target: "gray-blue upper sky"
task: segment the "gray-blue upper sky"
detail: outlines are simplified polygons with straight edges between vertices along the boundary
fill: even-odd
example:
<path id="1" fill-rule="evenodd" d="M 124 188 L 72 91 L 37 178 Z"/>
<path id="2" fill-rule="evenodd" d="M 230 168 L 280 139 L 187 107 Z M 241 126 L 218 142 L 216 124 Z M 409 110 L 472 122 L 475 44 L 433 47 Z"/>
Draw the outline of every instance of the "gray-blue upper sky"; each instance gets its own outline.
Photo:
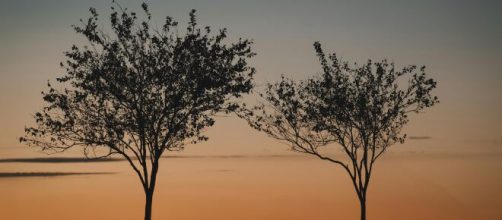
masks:
<path id="1" fill-rule="evenodd" d="M 166 14 L 183 23 L 187 22 L 189 9 L 198 9 L 199 24 L 210 25 L 214 29 L 227 27 L 231 37 L 252 38 L 255 43 L 254 47 L 258 54 L 252 61 L 257 70 L 257 83 L 275 80 L 281 73 L 299 79 L 320 71 L 312 46 L 314 41 L 320 41 L 327 52 L 336 52 L 342 59 L 362 62 L 369 58 L 376 60 L 386 58 L 401 66 L 409 64 L 426 65 L 429 71 L 439 82 L 437 93 L 441 100 L 440 105 L 414 119 L 410 126 L 410 133 L 450 139 L 502 139 L 502 72 L 499 67 L 502 60 L 502 6 L 501 1 L 437 1 L 433 0 L 411 1 L 334 1 L 300 1 L 284 0 L 270 1 L 216 0 L 191 0 L 161 1 L 148 1 L 156 22 L 160 26 Z M 39 92 L 44 89 L 47 79 L 52 79 L 62 71 L 57 64 L 63 59 L 62 52 L 80 39 L 69 26 L 79 23 L 79 18 L 88 18 L 88 7 L 97 7 L 105 27 L 112 1 L 74 1 L 52 0 L 9 1 L 1 0 L 0 8 L 0 147 L 16 145 L 16 137 L 22 134 L 23 125 L 31 122 L 31 116 L 42 104 Z M 122 0 L 120 4 L 135 11 L 140 11 L 140 1 Z M 214 136 L 225 132 L 225 126 L 220 126 Z M 231 132 L 253 132 L 240 125 L 243 129 Z M 222 124 L 237 124 L 228 120 Z"/>

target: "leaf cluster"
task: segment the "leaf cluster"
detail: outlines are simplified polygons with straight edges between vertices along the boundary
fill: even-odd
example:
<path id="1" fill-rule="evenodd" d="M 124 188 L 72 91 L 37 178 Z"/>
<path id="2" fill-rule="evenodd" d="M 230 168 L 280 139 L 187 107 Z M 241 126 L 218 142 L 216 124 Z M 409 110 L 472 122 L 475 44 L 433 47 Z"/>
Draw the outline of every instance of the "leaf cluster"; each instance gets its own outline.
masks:
<path id="1" fill-rule="evenodd" d="M 365 163 L 372 163 L 390 146 L 397 142 L 404 142 L 406 135 L 401 133 L 402 128 L 409 122 L 409 114 L 419 112 L 438 103 L 438 98 L 431 94 L 437 83 L 426 75 L 425 68 L 411 65 L 398 70 L 394 64 L 385 60 L 378 62 L 368 61 L 362 65 L 355 64 L 351 65 L 347 62 L 340 61 L 335 53 L 326 55 L 322 49 L 320 43 L 316 42 L 314 47 L 322 69 L 322 73 L 302 81 L 294 81 L 283 76 L 279 82 L 268 84 L 265 90 L 261 95 L 263 102 L 241 114 L 253 128 L 262 131 L 275 138 L 292 145 L 293 150 L 315 155 L 327 160 L 346 166 L 338 159 L 324 155 L 319 151 L 322 147 L 335 143 L 341 146 L 344 153 L 352 160 Z"/>
<path id="2" fill-rule="evenodd" d="M 43 92 L 43 98 L 46 104 L 42 111 L 35 114 L 36 126 L 27 128 L 25 137 L 20 140 L 31 145 L 41 146 L 45 150 L 61 151 L 76 146 L 84 146 L 87 152 L 97 147 L 105 147 L 108 151 L 107 155 L 118 153 L 123 155 L 133 153 L 139 158 L 149 155 L 157 158 L 165 150 L 181 150 L 186 143 L 208 140 L 203 131 L 214 124 L 214 115 L 221 112 L 226 113 L 233 111 L 237 107 L 236 99 L 249 92 L 253 88 L 252 80 L 255 70 L 248 65 L 247 60 L 256 54 L 250 50 L 251 41 L 242 39 L 230 44 L 226 43 L 227 33 L 225 28 L 213 34 L 210 27 L 198 28 L 195 10 L 189 12 L 190 20 L 184 34 L 179 34 L 178 24 L 172 17 L 166 17 L 161 29 L 152 28 L 151 15 L 147 5 L 143 2 L 142 7 L 145 16 L 138 16 L 135 12 L 131 12 L 117 4 L 112 10 L 110 17 L 111 35 L 99 28 L 99 16 L 95 8 L 90 9 L 91 16 L 80 25 L 74 27 L 75 31 L 89 41 L 85 46 L 74 46 L 65 53 L 67 60 L 60 65 L 65 69 L 63 76 L 57 78 L 58 87 L 48 84 L 48 91 Z"/>

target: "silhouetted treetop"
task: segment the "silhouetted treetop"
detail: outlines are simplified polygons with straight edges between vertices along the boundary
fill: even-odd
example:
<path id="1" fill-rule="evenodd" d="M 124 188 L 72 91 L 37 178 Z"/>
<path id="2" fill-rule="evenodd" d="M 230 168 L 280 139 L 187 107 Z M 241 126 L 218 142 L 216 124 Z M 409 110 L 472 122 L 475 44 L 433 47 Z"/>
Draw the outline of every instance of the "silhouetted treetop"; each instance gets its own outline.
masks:
<path id="1" fill-rule="evenodd" d="M 303 81 L 295 81 L 282 76 L 279 82 L 267 85 L 265 91 L 260 95 L 264 101 L 242 116 L 247 119 L 251 126 L 281 140 L 294 140 L 300 143 L 304 141 L 310 142 L 316 148 L 334 142 L 346 145 L 352 144 L 356 147 L 366 145 L 365 141 L 375 138 L 375 148 L 384 148 L 396 142 L 404 142 L 405 135 L 400 133 L 402 128 L 408 121 L 408 115 L 412 112 L 418 113 L 425 108 L 430 107 L 438 102 L 438 98 L 430 93 L 436 86 L 436 81 L 426 76 L 425 66 L 418 68 L 414 65 L 410 65 L 398 70 L 386 60 L 379 62 L 368 61 L 362 65 L 357 64 L 351 65 L 347 62 L 340 61 L 334 53 L 327 55 L 323 52 L 320 43 L 316 42 L 314 46 L 322 68 L 322 73 Z M 358 130 L 357 138 L 351 133 Z"/>
<path id="2" fill-rule="evenodd" d="M 399 70 L 395 68 L 394 64 L 386 61 L 374 62 L 370 60 L 361 65 L 340 61 L 335 54 L 325 55 L 319 42 L 315 42 L 314 47 L 322 69 L 322 73 L 302 81 L 295 81 L 282 76 L 281 80 L 266 86 L 265 91 L 261 94 L 262 102 L 252 108 L 238 112 L 239 116 L 247 120 L 250 126 L 269 135 L 274 138 L 291 145 L 293 150 L 313 155 L 321 159 L 340 165 L 349 174 L 361 205 L 361 220 L 366 218 L 366 194 L 374 162 L 392 145 L 405 140 L 406 135 L 401 133 L 402 129 L 409 121 L 408 117 L 409 113 L 417 113 L 438 103 L 438 98 L 432 95 L 432 91 L 436 86 L 436 81 L 426 76 L 425 67 L 407 66 Z M 323 150 L 331 146 L 341 147 L 341 152 L 335 151 L 328 152 Z"/>
<path id="3" fill-rule="evenodd" d="M 397 71 L 393 63 L 388 63 L 386 59 L 379 62 L 368 60 L 366 64 L 352 66 L 345 62 L 340 62 L 335 54 L 330 54 L 327 59 L 318 41 L 314 45 L 323 70 L 322 75 L 317 79 L 311 79 L 306 82 L 305 93 L 317 98 L 306 101 L 310 119 L 319 122 L 314 128 L 315 131 L 327 130 L 340 132 L 346 128 L 354 128 L 359 130 L 363 139 L 374 139 L 382 141 L 374 147 L 385 147 L 397 141 L 403 142 L 406 135 L 400 135 L 401 128 L 408 122 L 408 113 L 414 112 L 418 113 L 425 108 L 430 107 L 439 101 L 431 92 L 436 87 L 436 83 L 432 78 L 427 78 L 424 65 L 418 69 L 415 65 L 406 66 Z M 363 142 L 356 145 L 365 145 Z M 337 138 L 341 141 L 345 138 Z"/>
<path id="4" fill-rule="evenodd" d="M 68 60 L 60 65 L 66 69 L 66 74 L 56 79 L 65 89 L 57 89 L 49 83 L 49 91 L 42 93 L 47 106 L 35 116 L 38 128 L 27 128 L 27 137 L 21 139 L 32 144 L 52 149 L 62 149 L 78 145 L 89 146 L 112 145 L 110 153 L 123 150 L 136 141 L 133 137 L 140 136 L 145 137 L 145 144 L 151 145 L 152 154 L 165 149 L 174 150 L 182 148 L 186 141 L 195 142 L 208 139 L 201 132 L 214 124 L 213 114 L 222 111 L 232 111 L 237 105 L 231 99 L 240 97 L 242 93 L 248 93 L 252 87 L 252 77 L 255 71 L 247 65 L 247 59 L 254 55 L 250 47 L 251 41 L 241 39 L 230 45 L 224 44 L 226 33 L 225 28 L 213 36 L 209 27 L 203 29 L 197 28 L 195 10 L 190 11 L 190 19 L 185 34 L 179 35 L 176 21 L 167 16 L 161 30 L 152 29 L 150 23 L 151 15 L 146 4 L 141 4 L 147 19 L 140 22 L 135 12 L 129 12 L 118 5 L 119 9 L 113 8 L 110 16 L 112 35 L 105 34 L 99 27 L 97 10 L 90 8 L 91 17 L 79 26 L 74 26 L 76 32 L 82 34 L 89 41 L 88 45 L 82 47 L 74 46 L 65 54 Z"/>
<path id="5" fill-rule="evenodd" d="M 160 158 L 164 151 L 182 150 L 185 144 L 208 140 L 202 132 L 215 123 L 214 116 L 219 113 L 228 113 L 236 110 L 239 105 L 236 100 L 243 94 L 249 93 L 253 86 L 252 79 L 255 72 L 254 68 L 248 66 L 247 60 L 255 55 L 251 50 L 249 40 L 242 39 L 230 44 L 226 43 L 226 28 L 214 34 L 209 27 L 198 28 L 194 9 L 189 13 L 190 19 L 184 34 L 179 34 L 178 23 L 168 16 L 160 29 L 151 28 L 151 15 L 147 5 L 143 2 L 144 19 L 117 4 L 110 15 L 111 31 L 110 35 L 100 28 L 98 14 L 95 8 L 90 9 L 91 16 L 79 26 L 74 26 L 75 31 L 86 38 L 88 42 L 85 46 L 74 46 L 65 53 L 67 60 L 60 65 L 66 70 L 62 77 L 57 78 L 58 86 L 48 85 L 49 89 L 43 95 L 46 106 L 35 115 L 36 126 L 25 128 L 25 136 L 19 140 L 29 145 L 42 147 L 45 151 L 62 151 L 78 146 L 83 147 L 85 155 L 106 157 L 115 154 L 120 155 L 127 160 L 141 181 L 145 194 L 145 220 L 150 220 L 153 197 Z"/>

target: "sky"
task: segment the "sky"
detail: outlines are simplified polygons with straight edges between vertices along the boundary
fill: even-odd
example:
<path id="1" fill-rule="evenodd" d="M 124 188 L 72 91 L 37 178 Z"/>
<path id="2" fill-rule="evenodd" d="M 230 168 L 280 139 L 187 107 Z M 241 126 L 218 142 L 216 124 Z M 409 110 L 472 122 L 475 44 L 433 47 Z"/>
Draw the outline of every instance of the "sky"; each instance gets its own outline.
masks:
<path id="1" fill-rule="evenodd" d="M 439 104 L 421 114 L 413 115 L 405 131 L 411 138 L 403 145 L 392 147 L 378 166 L 370 187 L 369 214 L 373 219 L 500 219 L 501 184 L 502 120 L 502 72 L 499 67 L 502 61 L 502 1 L 426 0 L 404 1 L 397 0 L 363 1 L 341 0 L 149 0 L 154 23 L 161 27 L 164 16 L 171 16 L 182 24 L 187 24 L 190 9 L 197 9 L 198 24 L 214 29 L 227 28 L 229 39 L 248 38 L 254 41 L 252 48 L 258 54 L 249 63 L 256 68 L 256 91 L 262 89 L 265 83 L 278 80 L 281 74 L 300 80 L 321 72 L 320 66 L 314 52 L 313 42 L 320 41 L 326 53 L 336 52 L 339 58 L 352 62 L 387 59 L 400 67 L 411 64 L 427 66 L 427 73 L 439 83 L 434 93 L 440 100 Z M 70 27 L 89 17 L 89 7 L 97 8 L 103 27 L 107 27 L 112 0 L 0 0 L 0 179 L 0 207 L 6 207 L 2 216 L 8 219 L 104 219 L 140 219 L 143 213 L 143 195 L 136 178 L 124 161 L 97 163 L 61 163 L 61 157 L 76 157 L 82 153 L 77 149 L 48 160 L 38 150 L 24 146 L 18 142 L 25 126 L 34 124 L 33 116 L 43 105 L 41 92 L 47 88 L 47 83 L 64 73 L 58 64 L 64 60 L 63 52 L 83 40 Z M 314 158 L 289 152 L 288 147 L 252 129 L 242 120 L 231 116 L 216 118 L 216 125 L 208 130 L 209 141 L 185 148 L 186 157 L 172 157 L 162 162 L 154 206 L 154 215 L 158 220 L 168 216 L 177 219 L 357 219 L 358 204 L 349 179 L 342 169 Z M 121 5 L 137 12 L 141 11 L 141 0 L 117 0 Z M 25 177 L 45 173 L 90 175 L 43 178 Z M 6 178 L 5 174 L 22 176 L 27 178 Z M 37 160 L 55 162 L 32 163 Z M 24 162 L 21 158 L 32 158 Z"/>
<path id="2" fill-rule="evenodd" d="M 167 15 L 173 17 L 182 24 L 187 22 L 190 9 L 196 9 L 199 22 L 202 26 L 209 25 L 214 29 L 227 28 L 231 40 L 240 37 L 254 40 L 253 48 L 259 54 L 250 61 L 257 70 L 256 79 L 257 89 L 266 82 L 276 81 L 282 73 L 294 79 L 303 79 L 321 71 L 314 53 L 313 43 L 320 40 L 326 52 L 336 52 L 343 60 L 360 62 L 385 59 L 395 62 L 398 67 L 411 64 L 425 65 L 429 74 L 439 82 L 435 92 L 441 103 L 422 114 L 413 116 L 406 130 L 410 136 L 431 136 L 430 144 L 434 146 L 451 146 L 474 143 L 502 143 L 502 72 L 499 66 L 502 60 L 502 3 L 498 1 L 439 1 L 433 0 L 411 1 L 351 1 L 347 0 L 305 1 L 279 0 L 273 1 L 215 0 L 187 0 L 155 1 L 148 1 L 154 18 L 154 24 L 162 25 L 163 17 Z M 88 7 L 96 7 L 101 17 L 102 25 L 106 27 L 111 1 L 84 0 L 74 1 L 52 0 L 43 1 L 33 0 L 12 1 L 0 0 L 0 148 L 13 148 L 22 146 L 17 140 L 23 133 L 23 126 L 33 124 L 32 115 L 43 106 L 40 92 L 46 88 L 47 80 L 53 80 L 63 72 L 58 63 L 64 59 L 63 52 L 82 40 L 70 26 L 89 16 Z M 232 117 L 217 118 L 216 126 L 207 131 L 211 141 L 192 148 L 203 152 L 254 152 L 272 150 L 278 143 L 247 127 L 245 122 Z M 119 4 L 139 13 L 141 1 L 121 0 Z"/>

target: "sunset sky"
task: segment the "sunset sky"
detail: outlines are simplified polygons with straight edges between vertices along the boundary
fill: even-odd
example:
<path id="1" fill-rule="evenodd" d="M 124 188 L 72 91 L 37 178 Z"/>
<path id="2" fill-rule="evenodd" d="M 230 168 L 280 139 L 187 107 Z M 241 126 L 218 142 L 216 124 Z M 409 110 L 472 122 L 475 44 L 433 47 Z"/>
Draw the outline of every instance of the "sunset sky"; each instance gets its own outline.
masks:
<path id="1" fill-rule="evenodd" d="M 313 46 L 314 41 L 320 41 L 326 53 L 336 52 L 342 60 L 362 63 L 369 59 L 377 61 L 387 59 L 400 67 L 411 64 L 427 66 L 428 75 L 439 82 L 435 93 L 441 102 L 424 113 L 413 115 L 405 131 L 411 138 L 402 146 L 392 147 L 387 158 L 379 165 L 369 203 L 369 215 L 383 219 L 495 219 L 501 217 L 502 177 L 500 173 L 502 152 L 502 1 L 433 0 L 409 1 L 388 0 L 376 1 L 320 0 L 301 1 L 287 0 L 168 0 L 147 1 L 153 16 L 153 24 L 161 26 L 166 15 L 171 16 L 183 26 L 188 22 L 190 9 L 197 9 L 198 24 L 214 29 L 227 28 L 229 39 L 248 38 L 254 41 L 252 47 L 257 54 L 250 62 L 256 69 L 256 90 L 260 91 L 265 83 L 279 80 L 281 73 L 294 79 L 304 79 L 321 71 Z M 7 162 L 5 158 L 47 157 L 36 149 L 31 149 L 19 143 L 18 138 L 23 135 L 25 126 L 33 124 L 33 114 L 43 106 L 41 92 L 47 88 L 47 79 L 52 81 L 63 73 L 58 63 L 64 60 L 63 52 L 83 39 L 70 27 L 89 17 L 89 7 L 96 7 L 102 27 L 108 27 L 111 1 L 93 0 L 26 0 L 14 1 L 0 0 L 0 172 L 105 172 L 112 175 L 98 175 L 94 177 L 67 177 L 62 181 L 52 179 L 26 180 L 0 179 L 0 207 L 10 211 L 0 216 L 9 219 L 53 219 L 57 201 L 67 205 L 67 209 L 57 210 L 59 219 L 99 219 L 91 213 L 99 212 L 102 219 L 112 219 L 119 209 L 124 211 L 121 219 L 140 219 L 142 214 L 143 197 L 138 181 L 126 163 L 53 164 L 19 163 Z M 183 219 L 258 219 L 262 220 L 295 219 L 303 220 L 318 215 L 316 219 L 356 219 L 358 206 L 347 176 L 339 169 L 332 172 L 331 166 L 290 152 L 288 147 L 252 129 L 243 121 L 233 116 L 216 118 L 216 125 L 207 131 L 209 142 L 186 147 L 185 155 L 205 155 L 186 159 L 167 160 L 159 175 L 159 190 L 154 208 L 154 216 L 171 215 Z M 119 0 L 121 5 L 139 13 L 141 1 Z M 77 150 L 59 156 L 82 155 Z M 24 212 L 25 207 L 39 207 L 34 212 Z M 246 101 L 256 101 L 255 96 L 247 96 Z"/>
<path id="2" fill-rule="evenodd" d="M 405 3 L 398 1 L 290 1 L 283 0 L 277 1 L 193 1 L 149 1 L 154 19 L 154 23 L 161 24 L 165 15 L 172 16 L 182 24 L 187 22 L 189 9 L 198 9 L 199 24 L 211 26 L 215 29 L 227 27 L 231 38 L 243 37 L 255 40 L 253 47 L 258 54 L 251 63 L 257 68 L 256 81 L 258 86 L 268 81 L 274 81 L 282 74 L 298 79 L 302 79 L 320 71 L 312 45 L 314 41 L 320 41 L 327 52 L 335 52 L 344 60 L 363 62 L 367 59 L 379 60 L 385 58 L 401 66 L 411 64 L 426 65 L 431 76 L 439 81 L 436 93 L 441 103 L 409 124 L 409 135 L 430 136 L 437 140 L 448 141 L 502 141 L 502 73 L 499 65 L 502 59 L 502 4 L 498 1 L 418 1 Z M 110 1 L 1 1 L 0 6 L 0 126 L 0 147 L 11 147 L 20 146 L 16 138 L 23 134 L 23 126 L 31 123 L 32 115 L 42 104 L 40 92 L 46 88 L 47 80 L 52 80 L 62 72 L 58 65 L 63 59 L 63 52 L 82 39 L 76 35 L 70 26 L 89 16 L 88 7 L 96 7 L 101 15 L 103 26 L 107 26 Z M 227 145 L 219 136 L 236 135 L 249 147 L 262 144 L 260 138 L 254 138 L 255 132 L 236 119 L 217 120 L 217 125 L 210 133 L 213 139 L 212 144 Z M 135 11 L 140 12 L 140 2 L 122 0 L 121 4 Z"/>

